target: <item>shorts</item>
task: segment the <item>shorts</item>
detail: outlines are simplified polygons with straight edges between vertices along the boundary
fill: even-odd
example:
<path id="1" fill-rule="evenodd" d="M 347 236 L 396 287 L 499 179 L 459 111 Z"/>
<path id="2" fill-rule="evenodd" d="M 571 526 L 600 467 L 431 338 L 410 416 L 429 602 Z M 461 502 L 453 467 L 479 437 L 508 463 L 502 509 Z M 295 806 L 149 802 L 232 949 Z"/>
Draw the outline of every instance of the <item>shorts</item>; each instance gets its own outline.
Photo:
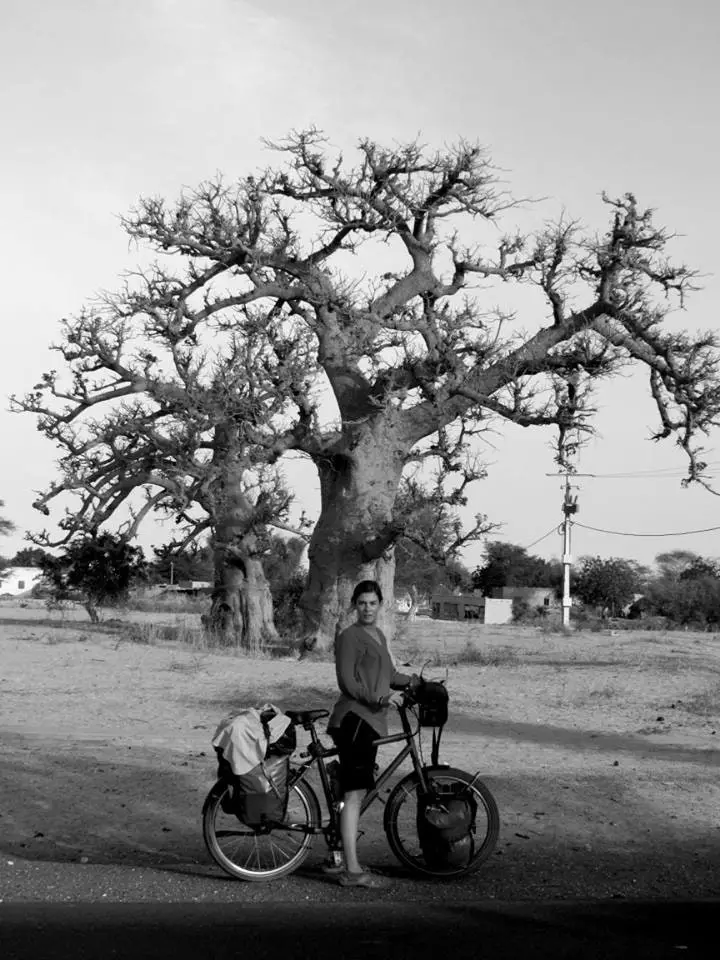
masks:
<path id="1" fill-rule="evenodd" d="M 344 717 L 339 728 L 329 731 L 338 749 L 338 756 L 340 767 L 340 785 L 343 793 L 356 790 L 372 790 L 375 783 L 375 765 L 377 753 L 376 739 L 380 736 L 367 722 L 353 712 L 349 712 Z"/>

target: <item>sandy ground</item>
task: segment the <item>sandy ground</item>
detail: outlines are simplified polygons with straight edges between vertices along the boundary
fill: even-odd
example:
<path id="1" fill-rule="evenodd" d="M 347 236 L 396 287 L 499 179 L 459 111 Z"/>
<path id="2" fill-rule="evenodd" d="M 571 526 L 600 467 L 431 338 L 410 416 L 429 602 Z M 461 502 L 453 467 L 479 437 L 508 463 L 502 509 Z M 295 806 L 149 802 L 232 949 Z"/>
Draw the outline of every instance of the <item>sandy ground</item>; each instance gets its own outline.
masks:
<path id="1" fill-rule="evenodd" d="M 426 676 L 448 676 L 452 716 L 443 738 L 443 760 L 482 776 L 498 798 L 503 831 L 495 854 L 475 877 L 457 887 L 454 896 L 510 899 L 584 897 L 712 897 L 720 894 L 720 641 L 709 634 L 606 633 L 563 636 L 529 629 L 468 627 L 421 620 L 407 629 L 395 648 L 400 658 L 418 668 L 430 658 Z M 83 621 L 49 619 L 46 611 L 3 606 L 0 615 L 0 899 L 12 896 L 12 866 L 21 863 L 88 862 L 185 871 L 212 881 L 222 875 L 204 852 L 199 811 L 216 772 L 210 740 L 219 720 L 234 709 L 270 701 L 287 708 L 331 706 L 335 688 L 332 663 L 291 659 L 256 660 L 191 648 L 166 640 L 154 643 L 130 642 L 128 625 L 110 623 L 97 632 Z M 382 837 L 380 808 L 370 813 L 364 842 L 371 864 L 388 873 L 396 896 L 417 897 L 429 887 L 403 876 Z M 318 841 L 307 868 L 312 872 L 324 854 Z M 173 617 L 137 615 L 135 621 L 169 623 Z M 469 648 L 476 662 L 461 663 Z M 229 884 L 254 890 L 267 885 Z"/>

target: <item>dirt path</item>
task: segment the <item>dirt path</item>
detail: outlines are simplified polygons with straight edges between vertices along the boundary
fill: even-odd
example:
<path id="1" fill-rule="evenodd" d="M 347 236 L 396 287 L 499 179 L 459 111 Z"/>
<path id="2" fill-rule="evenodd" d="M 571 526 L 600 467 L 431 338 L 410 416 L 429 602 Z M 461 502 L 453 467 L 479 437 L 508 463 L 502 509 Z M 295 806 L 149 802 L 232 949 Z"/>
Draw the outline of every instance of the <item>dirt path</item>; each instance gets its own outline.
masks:
<path id="1" fill-rule="evenodd" d="M 720 894 L 720 812 L 718 688 L 720 661 L 715 643 L 704 637 L 642 635 L 554 637 L 527 631 L 450 631 L 421 622 L 398 646 L 399 656 L 419 664 L 430 655 L 453 664 L 470 640 L 477 661 L 448 667 L 453 716 L 443 739 L 443 759 L 474 772 L 479 768 L 498 799 L 504 825 L 496 854 L 477 876 L 458 885 L 431 885 L 404 878 L 381 836 L 379 808 L 371 814 L 365 839 L 371 862 L 387 872 L 394 896 L 405 898 L 526 898 L 714 896 Z M 227 883 L 206 857 L 199 829 L 199 810 L 215 774 L 210 740 L 217 722 L 232 709 L 268 700 L 289 706 L 328 706 L 334 697 L 334 669 L 331 663 L 247 659 L 172 646 L 132 644 L 70 624 L 57 628 L 32 621 L 0 625 L 0 897 L 12 898 L 13 874 L 34 864 L 83 863 L 156 869 L 186 876 L 193 884 L 193 898 L 295 896 L 310 884 L 308 896 L 336 897 L 337 889 L 319 881 L 313 871 L 323 853 L 318 845 L 305 876 L 271 886 Z"/>

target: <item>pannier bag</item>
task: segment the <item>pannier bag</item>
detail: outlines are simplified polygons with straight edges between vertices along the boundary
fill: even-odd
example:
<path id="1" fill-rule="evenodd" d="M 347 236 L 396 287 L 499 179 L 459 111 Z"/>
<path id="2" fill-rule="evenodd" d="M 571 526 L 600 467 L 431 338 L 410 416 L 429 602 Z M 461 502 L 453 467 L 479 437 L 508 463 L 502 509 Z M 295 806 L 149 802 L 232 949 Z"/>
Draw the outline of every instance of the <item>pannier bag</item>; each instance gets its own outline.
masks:
<path id="1" fill-rule="evenodd" d="M 267 755 L 265 760 L 246 774 L 233 777 L 233 813 L 247 826 L 257 828 L 269 822 L 282 822 L 286 815 L 288 800 L 289 757 L 285 754 Z"/>
<path id="2" fill-rule="evenodd" d="M 256 829 L 268 823 L 281 821 L 285 818 L 288 800 L 289 759 L 296 747 L 296 729 L 278 708 L 268 705 L 260 710 L 253 708 L 228 719 L 219 726 L 213 741 L 218 758 L 218 776 L 231 782 L 232 788 L 222 803 L 225 812 L 233 814 L 249 827 Z"/>
<path id="3" fill-rule="evenodd" d="M 448 706 L 449 696 L 446 686 L 440 681 L 423 681 L 417 688 L 413 694 L 418 704 L 420 725 L 424 727 L 442 727 L 448 721 Z"/>
<path id="4" fill-rule="evenodd" d="M 436 871 L 461 869 L 469 864 L 474 852 L 474 830 L 477 804 L 471 792 L 461 784 L 448 784 L 434 783 L 431 793 L 419 797 L 417 815 L 417 830 L 423 857 L 429 869 Z"/>

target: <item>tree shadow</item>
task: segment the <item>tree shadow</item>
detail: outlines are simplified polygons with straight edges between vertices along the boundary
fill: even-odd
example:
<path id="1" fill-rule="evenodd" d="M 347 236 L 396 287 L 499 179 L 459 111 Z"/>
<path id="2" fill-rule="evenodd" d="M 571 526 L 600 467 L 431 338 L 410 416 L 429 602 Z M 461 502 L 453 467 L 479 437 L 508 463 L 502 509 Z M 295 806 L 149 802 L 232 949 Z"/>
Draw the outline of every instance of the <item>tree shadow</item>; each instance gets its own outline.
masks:
<path id="1" fill-rule="evenodd" d="M 702 842 L 677 826 L 671 835 L 668 810 L 644 805 L 638 815 L 637 837 L 620 843 L 607 823 L 607 798 L 615 800 L 621 818 L 628 788 L 609 775 L 576 778 L 570 791 L 543 774 L 491 777 L 487 780 L 500 805 L 502 828 L 497 850 L 475 875 L 447 884 L 415 878 L 404 870 L 391 853 L 382 828 L 382 804 L 374 804 L 361 823 L 363 856 L 393 883 L 402 883 L 402 897 L 419 900 L 557 898 L 596 896 L 715 896 L 720 886 L 720 834 L 710 825 Z M 147 868 L 228 884 L 229 897 L 234 885 L 210 859 L 202 838 L 200 812 L 215 773 L 214 757 L 204 751 L 184 757 L 151 747 L 129 749 L 104 741 L 75 741 L 60 748 L 58 741 L 6 734 L 4 755 L 0 756 L 0 850 L 4 856 L 49 863 L 73 862 Z M 318 836 L 311 856 L 296 879 L 323 883 L 330 897 L 335 889 L 317 871 L 327 851 Z M 573 825 L 581 820 L 584 832 L 575 833 Z"/>
<path id="2" fill-rule="evenodd" d="M 514 721 L 496 720 L 474 716 L 460 711 L 453 711 L 449 727 L 454 734 L 520 741 L 546 746 L 557 746 L 585 753 L 631 754 L 641 757 L 653 757 L 676 761 L 697 763 L 707 766 L 720 766 L 720 751 L 717 747 L 695 748 L 669 743 L 660 743 L 637 735 L 610 733 L 551 725 Z"/>
<path id="3" fill-rule="evenodd" d="M 94 863 L 186 867 L 208 864 L 199 825 L 203 798 L 213 781 L 214 759 L 208 755 L 182 759 L 182 755 L 164 755 L 151 748 L 116 746 L 107 741 L 75 741 L 70 743 L 3 733 L 5 752 L 0 758 L 0 809 L 2 813 L 1 852 L 24 859 L 54 862 L 83 862 L 83 857 Z"/>

